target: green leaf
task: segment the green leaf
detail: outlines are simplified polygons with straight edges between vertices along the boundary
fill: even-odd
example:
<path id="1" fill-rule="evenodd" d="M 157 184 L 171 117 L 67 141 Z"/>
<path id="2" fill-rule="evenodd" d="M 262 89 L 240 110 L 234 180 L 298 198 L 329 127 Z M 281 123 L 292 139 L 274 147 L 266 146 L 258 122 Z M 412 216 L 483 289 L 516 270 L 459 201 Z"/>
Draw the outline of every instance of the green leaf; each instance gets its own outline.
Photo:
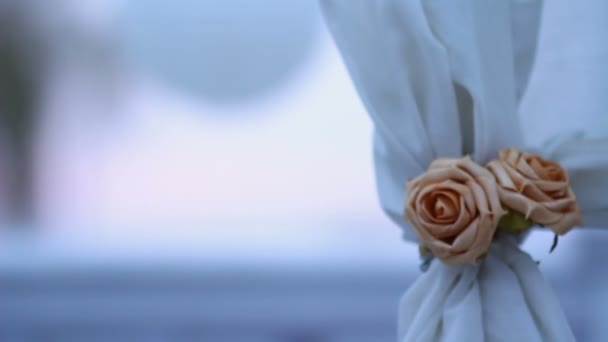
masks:
<path id="1" fill-rule="evenodd" d="M 502 217 L 498 224 L 497 229 L 504 232 L 512 234 L 519 234 L 525 231 L 534 225 L 534 222 L 526 218 L 523 214 L 509 210 L 507 214 Z"/>

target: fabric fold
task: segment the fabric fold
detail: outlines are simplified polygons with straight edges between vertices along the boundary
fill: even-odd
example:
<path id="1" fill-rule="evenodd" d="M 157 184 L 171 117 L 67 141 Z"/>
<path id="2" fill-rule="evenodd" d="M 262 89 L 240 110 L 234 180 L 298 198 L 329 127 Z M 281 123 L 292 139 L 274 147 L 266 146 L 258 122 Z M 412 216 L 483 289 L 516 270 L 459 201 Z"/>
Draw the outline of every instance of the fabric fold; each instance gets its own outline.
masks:
<path id="1" fill-rule="evenodd" d="M 608 172 L 608 141 L 595 135 L 576 134 L 530 139 L 539 126 L 530 124 L 536 116 L 556 107 L 544 89 L 560 90 L 559 104 L 568 101 L 567 85 L 556 80 L 538 73 L 550 66 L 559 68 L 556 57 L 562 49 L 542 56 L 550 63 L 542 66 L 535 62 L 539 37 L 546 37 L 547 33 L 541 21 L 548 21 L 543 2 L 523 0 L 400 1 L 390 0 L 321 0 L 324 16 L 359 95 L 374 124 L 374 158 L 378 195 L 382 207 L 389 217 L 403 229 L 405 239 L 416 242 L 416 235 L 403 218 L 407 195 L 405 183 L 425 172 L 432 160 L 444 157 L 461 157 L 468 154 L 478 164 L 483 165 L 496 158 L 499 150 L 508 147 L 530 150 L 560 163 L 567 169 L 586 225 L 599 226 L 608 222 Z M 399 313 L 399 341 L 574 341 L 567 321 L 552 291 L 543 278 L 535 262 L 517 246 L 515 239 L 503 237 L 493 243 L 486 258 L 477 265 L 449 266 L 435 260 L 428 271 L 416 281 L 403 297 Z M 567 103 L 558 110 L 570 109 L 567 115 L 576 116 L 572 103 Z M 603 25 L 599 19 L 606 15 L 597 12 L 592 23 Z M 605 51 L 596 47 L 593 61 Z M 591 11 L 592 5 L 585 5 L 576 11 Z M 583 107 L 590 113 L 596 108 L 592 105 Z M 551 32 L 554 39 L 562 39 L 559 33 Z M 583 101 L 590 97 L 578 96 L 574 101 Z M 557 13 L 552 2 L 549 13 Z M 587 25 L 582 20 L 577 26 Z"/>
<path id="2" fill-rule="evenodd" d="M 432 264 L 428 271 L 420 276 L 403 297 L 400 304 L 399 342 L 422 341 L 540 341 L 575 341 L 568 323 L 552 290 L 544 279 L 536 264 L 529 255 L 520 250 L 514 238 L 505 236 L 493 243 L 486 259 L 478 264 L 455 267 L 436 262 Z"/>
<path id="3" fill-rule="evenodd" d="M 422 173 L 432 160 L 442 157 L 458 157 L 469 154 L 476 162 L 483 164 L 496 156 L 497 150 L 506 146 L 522 146 L 521 129 L 517 114 L 517 89 L 524 87 L 516 82 L 526 82 L 527 66 L 519 66 L 526 47 L 533 46 L 530 37 L 520 37 L 510 24 L 514 21 L 511 2 L 505 1 L 490 2 L 473 0 L 455 2 L 443 0 L 434 2 L 377 0 L 371 1 L 322 0 L 322 7 L 329 28 L 340 51 L 357 90 L 374 124 L 374 149 L 376 177 L 381 205 L 388 215 L 403 228 L 406 239 L 415 240 L 415 236 L 403 218 L 403 205 L 406 195 L 404 184 L 410 179 Z M 538 23 L 534 22 L 532 29 L 536 30 Z"/>

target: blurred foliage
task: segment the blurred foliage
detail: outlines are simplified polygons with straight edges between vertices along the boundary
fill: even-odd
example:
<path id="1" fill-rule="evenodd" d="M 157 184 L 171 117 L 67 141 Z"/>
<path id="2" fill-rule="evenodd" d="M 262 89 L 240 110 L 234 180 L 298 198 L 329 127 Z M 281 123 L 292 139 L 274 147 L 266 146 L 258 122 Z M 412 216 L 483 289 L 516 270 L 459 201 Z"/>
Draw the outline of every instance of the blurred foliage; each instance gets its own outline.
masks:
<path id="1" fill-rule="evenodd" d="M 2 171 L 8 178 L 8 202 L 9 206 L 8 213 L 13 220 L 21 221 L 29 219 L 32 213 L 32 168 L 33 158 L 32 143 L 34 138 L 35 122 L 35 110 L 38 88 L 37 79 L 39 70 L 37 61 L 41 58 L 41 52 L 32 31 L 28 29 L 24 6 L 5 6 L 0 9 L 0 123 L 4 138 L 1 142 L 7 145 L 2 149 L 8 153 L 4 160 L 5 164 L 0 166 Z"/>

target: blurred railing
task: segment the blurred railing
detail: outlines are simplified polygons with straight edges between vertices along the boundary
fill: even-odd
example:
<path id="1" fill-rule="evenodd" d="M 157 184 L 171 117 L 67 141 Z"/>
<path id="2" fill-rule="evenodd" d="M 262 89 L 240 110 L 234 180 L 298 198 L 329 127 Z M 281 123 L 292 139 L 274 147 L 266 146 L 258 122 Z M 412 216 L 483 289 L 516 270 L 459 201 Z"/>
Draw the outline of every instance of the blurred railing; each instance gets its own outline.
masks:
<path id="1" fill-rule="evenodd" d="M 119 253 L 100 255 L 96 249 L 81 245 L 78 252 L 65 252 L 59 244 L 47 249 L 39 244 L 32 244 L 28 255 L 25 241 L 15 242 L 5 238 L 0 245 L 0 341 L 186 341 L 239 342 L 243 341 L 310 342 L 367 341 L 372 342 L 395 341 L 397 308 L 401 294 L 418 274 L 418 269 L 393 265 L 329 260 L 325 263 L 234 261 L 227 262 L 210 258 L 203 250 L 184 253 L 179 257 L 157 254 L 153 257 L 124 256 Z M 602 322 L 608 306 L 608 297 L 602 284 L 608 283 L 608 275 L 599 268 L 597 273 L 588 275 L 586 280 L 570 272 L 559 274 L 549 272 L 549 280 L 554 286 L 580 341 L 606 341 L 608 331 Z"/>
<path id="2" fill-rule="evenodd" d="M 203 251 L 176 258 L 159 256 L 150 257 L 107 255 L 100 257 L 95 249 L 80 248 L 78 253 L 66 252 L 57 244 L 52 248 L 33 246 L 31 256 L 27 256 L 27 243 L 20 239 L 18 248 L 4 246 L 0 263 L 0 341 L 270 341 L 285 342 L 308 341 L 394 341 L 396 330 L 395 319 L 399 297 L 415 275 L 388 267 L 339 263 L 330 261 L 326 264 L 286 263 L 234 262 L 210 261 Z"/>

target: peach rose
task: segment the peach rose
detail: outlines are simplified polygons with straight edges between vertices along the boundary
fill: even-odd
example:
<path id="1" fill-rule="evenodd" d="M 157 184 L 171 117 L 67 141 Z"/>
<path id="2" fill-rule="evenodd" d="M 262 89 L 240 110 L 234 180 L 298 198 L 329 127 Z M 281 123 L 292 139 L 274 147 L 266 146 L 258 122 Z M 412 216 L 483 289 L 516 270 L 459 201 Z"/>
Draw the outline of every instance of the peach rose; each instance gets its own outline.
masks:
<path id="1" fill-rule="evenodd" d="M 499 151 L 499 159 L 491 161 L 487 167 L 496 177 L 500 199 L 505 206 L 524 215 L 536 223 L 546 226 L 553 230 L 556 234 L 563 235 L 573 227 L 581 224 L 581 217 L 575 196 L 569 184 L 568 174 L 558 163 L 543 158 L 537 155 L 520 151 L 513 147 Z"/>
<path id="2" fill-rule="evenodd" d="M 468 157 L 462 158 L 444 158 L 433 161 L 426 172 L 407 183 L 408 197 L 405 212 L 405 216 L 415 230 L 422 245 L 426 246 L 434 255 L 449 264 L 458 265 L 474 262 L 487 252 L 498 223 L 504 212 L 501 206 L 494 177 L 488 170 L 477 164 Z"/>

